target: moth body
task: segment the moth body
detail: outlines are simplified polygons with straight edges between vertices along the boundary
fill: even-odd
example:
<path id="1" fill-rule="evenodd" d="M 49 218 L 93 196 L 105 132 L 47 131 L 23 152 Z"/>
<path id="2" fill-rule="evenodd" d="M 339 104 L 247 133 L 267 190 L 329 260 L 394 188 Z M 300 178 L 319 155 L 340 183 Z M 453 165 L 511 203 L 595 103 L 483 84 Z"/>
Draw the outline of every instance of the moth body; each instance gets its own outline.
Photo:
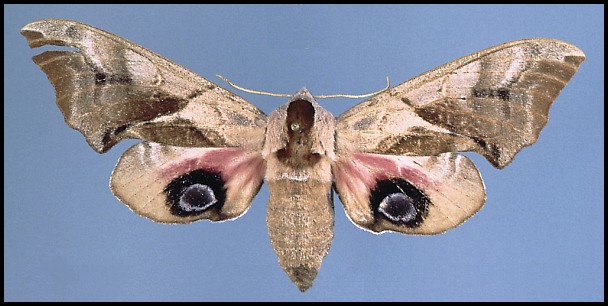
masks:
<path id="1" fill-rule="evenodd" d="M 31 47 L 50 45 L 68 46 L 73 49 L 45 51 L 32 59 L 47 75 L 55 90 L 57 104 L 69 126 L 81 132 L 90 146 L 99 153 L 106 152 L 122 139 L 133 138 L 141 140 L 122 155 L 111 176 L 110 187 L 115 196 L 135 213 L 160 223 L 189 223 L 199 220 L 224 221 L 238 218 L 246 212 L 265 180 L 270 190 L 267 217 L 268 234 L 281 267 L 302 292 L 312 285 L 333 240 L 334 217 L 333 192 L 337 193 L 349 219 L 358 227 L 374 233 L 391 232 L 420 235 L 439 234 L 460 225 L 481 209 L 486 199 L 485 185 L 472 160 L 457 152 L 467 151 L 478 152 L 497 168 L 506 167 L 519 151 L 535 142 L 547 122 L 551 105 L 585 59 L 584 53 L 575 46 L 559 40 L 542 38 L 518 40 L 491 47 L 455 60 L 377 94 L 336 117 L 320 106 L 306 89 L 300 89 L 288 102 L 267 116 L 256 106 L 212 82 L 157 54 L 118 36 L 80 22 L 58 19 L 45 19 L 25 25 L 21 31 Z"/>
<path id="2" fill-rule="evenodd" d="M 291 98 L 289 102 L 271 113 L 268 121 L 266 142 L 264 149 L 267 168 L 265 179 L 270 190 L 270 196 L 267 209 L 267 226 L 272 245 L 281 266 L 293 282 L 303 291 L 307 290 L 312 284 L 333 240 L 334 214 L 332 187 L 333 180 L 331 170 L 333 151 L 335 120 L 334 116 L 319 105 L 308 91 L 303 88 Z"/>

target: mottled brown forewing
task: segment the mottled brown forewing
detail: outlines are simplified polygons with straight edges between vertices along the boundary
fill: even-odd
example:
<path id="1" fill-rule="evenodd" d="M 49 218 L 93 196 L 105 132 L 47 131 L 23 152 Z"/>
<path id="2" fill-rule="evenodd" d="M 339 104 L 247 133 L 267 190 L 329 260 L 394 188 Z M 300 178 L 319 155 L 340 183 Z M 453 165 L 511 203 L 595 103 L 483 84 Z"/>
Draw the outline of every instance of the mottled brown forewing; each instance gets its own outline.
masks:
<path id="1" fill-rule="evenodd" d="M 573 76 L 585 58 L 583 52 L 575 46 L 562 41 L 550 39 L 525 39 L 506 43 L 466 56 L 430 71 L 399 85 L 360 104 L 340 115 L 337 126 L 338 134 L 345 142 L 344 146 L 356 143 L 357 149 L 365 152 L 403 155 L 433 155 L 446 152 L 473 151 L 480 153 L 497 168 L 504 168 L 521 149 L 534 143 L 548 119 L 549 108 L 561 90 Z"/>

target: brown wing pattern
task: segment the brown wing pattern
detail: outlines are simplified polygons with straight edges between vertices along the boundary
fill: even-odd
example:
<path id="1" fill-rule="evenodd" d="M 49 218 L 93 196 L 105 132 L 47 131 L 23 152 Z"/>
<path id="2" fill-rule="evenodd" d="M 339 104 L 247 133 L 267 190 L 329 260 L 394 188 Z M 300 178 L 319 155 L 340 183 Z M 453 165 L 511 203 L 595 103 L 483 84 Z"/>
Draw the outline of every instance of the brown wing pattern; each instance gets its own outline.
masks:
<path id="1" fill-rule="evenodd" d="M 384 154 L 428 156 L 446 152 L 465 151 L 474 151 L 481 154 L 496 167 L 504 168 L 523 147 L 533 144 L 548 121 L 548 110 L 561 90 L 572 77 L 585 58 L 583 52 L 573 45 L 558 40 L 546 39 L 528 39 L 506 43 L 466 56 L 416 77 L 368 100 L 350 109 L 339 117 L 337 127 L 338 149 L 352 143 L 357 143 L 356 151 Z"/>
<path id="2" fill-rule="evenodd" d="M 47 19 L 28 24 L 21 31 L 31 47 L 52 45 L 72 47 L 76 50 L 47 51 L 34 57 L 35 61 L 47 75 L 56 91 L 57 103 L 69 126 L 80 131 L 93 149 L 100 153 L 105 152 L 122 139 L 134 138 L 172 145 L 199 147 L 212 146 L 216 147 L 239 146 L 262 148 L 266 117 L 257 107 L 211 82 L 168 60 L 134 43 L 94 27 L 74 21 L 55 19 Z"/>

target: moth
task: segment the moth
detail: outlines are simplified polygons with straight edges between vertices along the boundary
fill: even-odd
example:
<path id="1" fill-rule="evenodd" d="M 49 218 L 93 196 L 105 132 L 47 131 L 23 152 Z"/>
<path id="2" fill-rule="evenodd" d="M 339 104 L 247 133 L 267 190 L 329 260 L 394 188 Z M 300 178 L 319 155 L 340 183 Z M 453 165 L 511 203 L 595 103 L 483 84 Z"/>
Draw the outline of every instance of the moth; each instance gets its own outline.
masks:
<path id="1" fill-rule="evenodd" d="M 320 106 L 305 88 L 298 91 L 282 106 L 267 115 L 251 103 L 177 64 L 125 39 L 83 23 L 57 19 L 45 19 L 27 24 L 21 31 L 32 48 L 47 45 L 68 46 L 71 50 L 49 50 L 32 58 L 45 73 L 56 91 L 56 102 L 70 127 L 81 132 L 90 146 L 99 153 L 106 152 L 122 139 L 133 138 L 143 140 L 128 149 L 119 160 L 111 176 L 110 185 L 112 193 L 137 214 L 160 223 L 188 223 L 203 219 L 218 221 L 235 219 L 244 214 L 265 180 L 270 191 L 267 212 L 268 232 L 280 265 L 294 284 L 303 292 L 311 286 L 332 243 L 334 222 L 333 190 L 337 193 L 350 220 L 359 227 L 374 233 L 391 232 L 419 235 L 438 234 L 457 226 L 480 210 L 486 199 L 484 183 L 473 162 L 457 152 L 470 151 L 480 153 L 496 168 L 506 167 L 521 149 L 534 143 L 547 123 L 549 108 L 585 58 L 584 52 L 569 43 L 552 39 L 526 39 L 509 42 L 471 54 L 439 67 L 373 96 L 336 117 Z"/>

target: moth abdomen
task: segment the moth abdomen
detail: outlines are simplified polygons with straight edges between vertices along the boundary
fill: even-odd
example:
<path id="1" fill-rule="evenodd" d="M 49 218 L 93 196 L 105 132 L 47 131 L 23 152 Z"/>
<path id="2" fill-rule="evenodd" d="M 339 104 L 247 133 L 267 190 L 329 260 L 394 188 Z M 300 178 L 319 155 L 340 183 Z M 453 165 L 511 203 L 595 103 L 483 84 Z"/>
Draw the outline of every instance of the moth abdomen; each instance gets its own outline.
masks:
<path id="1" fill-rule="evenodd" d="M 395 224 L 413 228 L 421 226 L 428 213 L 431 202 L 428 196 L 421 190 L 405 179 L 399 178 L 392 178 L 377 181 L 376 186 L 371 190 L 370 197 L 370 204 L 376 219 L 385 219 L 390 222 Z"/>
<path id="2" fill-rule="evenodd" d="M 198 169 L 182 175 L 174 179 L 165 187 L 164 192 L 166 196 L 166 202 L 169 207 L 171 214 L 179 216 L 193 216 L 201 214 L 211 209 L 216 211 L 219 215 L 226 199 L 226 191 L 225 182 L 218 172 Z"/>
<path id="3" fill-rule="evenodd" d="M 268 182 L 270 192 L 267 215 L 267 225 L 270 238 L 273 248 L 278 257 L 279 263 L 293 283 L 298 286 L 300 290 L 304 291 L 311 287 L 321 265 L 323 258 L 327 255 L 333 239 L 334 218 L 333 199 L 331 195 L 331 182 L 323 182 L 315 180 L 301 181 L 281 180 L 279 181 Z"/>

